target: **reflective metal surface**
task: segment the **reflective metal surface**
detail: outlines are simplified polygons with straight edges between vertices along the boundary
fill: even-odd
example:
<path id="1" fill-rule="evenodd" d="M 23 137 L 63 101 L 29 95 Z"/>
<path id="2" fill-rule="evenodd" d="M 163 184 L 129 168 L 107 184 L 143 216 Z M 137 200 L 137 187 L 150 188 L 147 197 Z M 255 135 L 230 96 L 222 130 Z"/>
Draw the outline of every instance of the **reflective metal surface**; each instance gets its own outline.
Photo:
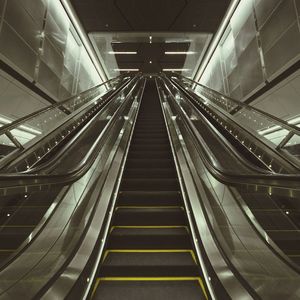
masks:
<path id="1" fill-rule="evenodd" d="M 60 291 L 60 280 L 58 281 L 57 290 L 55 285 L 48 295 L 51 299 L 65 297 L 59 292 L 68 293 L 67 287 L 71 287 L 81 273 L 82 269 L 89 257 L 88 252 L 92 250 L 98 240 L 98 236 L 110 201 L 110 196 L 113 192 L 116 179 L 110 178 L 109 171 L 112 170 L 113 176 L 118 176 L 118 168 L 120 168 L 123 154 L 123 147 L 127 144 L 128 136 L 132 127 L 132 121 L 136 114 L 141 89 L 140 85 L 132 89 L 120 107 L 108 121 L 101 139 L 95 141 L 101 149 L 92 166 L 85 175 L 68 187 L 68 191 L 63 200 L 59 203 L 57 208 L 45 226 L 42 233 L 37 236 L 15 260 L 0 272 L 0 279 L 1 299 L 7 299 L 24 297 L 29 299 L 43 296 L 38 292 L 64 267 L 70 262 L 70 269 L 66 269 L 66 273 L 61 275 L 64 282 L 62 291 Z M 86 240 L 83 238 L 87 233 Z M 73 257 L 78 252 L 78 256 Z"/>
<path id="2" fill-rule="evenodd" d="M 191 91 L 200 98 L 192 98 L 198 105 L 214 119 L 240 144 L 245 147 L 259 159 L 263 161 L 270 170 L 277 172 L 294 172 L 288 171 L 289 167 L 285 164 L 285 167 L 283 167 L 284 162 L 276 163 L 275 155 L 285 156 L 293 164 L 297 167 L 297 153 L 290 152 L 292 155 L 280 150 L 285 147 L 290 147 L 297 148 L 297 138 L 293 139 L 293 143 L 288 144 L 292 137 L 296 137 L 300 136 L 300 132 L 299 128 L 291 123 L 281 120 L 265 112 L 246 104 L 233 99 L 193 81 L 183 77 L 179 77 L 177 82 L 182 83 L 186 90 Z M 271 148 L 274 154 L 267 153 L 267 148 Z M 242 134 L 244 129 L 251 135 Z M 177 80 L 177 76 L 173 75 L 172 79 Z M 292 157 L 293 153 L 296 156 Z"/>
<path id="3" fill-rule="evenodd" d="M 170 105 L 173 100 L 165 95 L 164 102 L 165 111 L 168 118 L 168 125 L 172 128 L 174 145 L 177 158 L 184 152 L 186 164 L 193 179 L 192 181 L 184 167 L 182 172 L 185 185 L 191 187 L 186 189 L 191 204 L 202 242 L 214 268 L 224 286 L 233 299 L 246 299 L 259 297 L 263 299 L 277 299 L 281 298 L 296 299 L 300 298 L 300 278 L 299 273 L 295 272 L 268 244 L 253 227 L 236 200 L 229 186 L 221 182 L 214 176 L 210 172 L 203 163 L 199 152 L 198 143 L 190 133 L 177 111 L 172 109 L 176 107 Z M 193 190 L 197 191 L 196 195 Z"/>
<path id="4" fill-rule="evenodd" d="M 59 104 L 56 104 L 29 115 L 12 123 L 8 124 L 0 129 L 0 143 L 4 146 L 13 146 L 15 138 L 22 149 L 28 149 L 39 142 L 44 138 L 44 149 L 36 152 L 35 159 L 27 160 L 27 169 L 40 160 L 54 147 L 64 140 L 77 126 L 79 120 L 80 123 L 86 119 L 84 113 L 90 107 L 102 105 L 101 102 L 106 102 L 101 98 L 107 91 L 107 85 L 110 86 L 111 91 L 123 82 L 127 82 L 122 78 L 118 78 L 105 83 L 104 83 L 77 96 L 68 99 Z M 17 155 L 20 159 L 20 153 L 15 153 L 13 147 L 10 151 L 14 151 L 7 157 L 5 161 L 2 161 L 2 165 L 7 164 L 9 160 L 14 159 Z M 54 133 L 54 141 L 51 142 L 52 137 L 48 135 L 56 129 L 60 128 L 61 134 Z M 8 142 L 4 140 L 7 136 L 11 136 L 12 140 Z M 71 123 L 76 123 L 75 128 L 73 124 L 67 124 L 71 119 Z"/>

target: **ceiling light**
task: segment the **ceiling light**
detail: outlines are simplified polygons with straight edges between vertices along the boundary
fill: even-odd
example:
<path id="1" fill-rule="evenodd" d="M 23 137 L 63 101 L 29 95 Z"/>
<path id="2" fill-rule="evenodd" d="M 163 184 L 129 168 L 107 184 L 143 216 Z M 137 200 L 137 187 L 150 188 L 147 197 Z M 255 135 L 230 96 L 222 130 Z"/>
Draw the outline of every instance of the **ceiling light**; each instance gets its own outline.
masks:
<path id="1" fill-rule="evenodd" d="M 166 51 L 165 54 L 168 55 L 190 55 L 195 54 L 198 52 L 190 51 Z"/>
<path id="2" fill-rule="evenodd" d="M 135 68 L 118 68 L 114 69 L 114 71 L 139 71 L 139 69 Z"/>
<path id="3" fill-rule="evenodd" d="M 150 59 L 149 63 L 152 64 L 152 61 Z"/>
<path id="4" fill-rule="evenodd" d="M 172 72 L 179 71 L 188 71 L 191 69 L 177 68 L 178 69 L 175 68 L 171 69 L 173 68 L 168 69 L 170 68 L 166 68 L 162 70 L 164 71 L 168 71 Z"/>
<path id="5" fill-rule="evenodd" d="M 113 55 L 119 54 L 130 55 L 137 54 L 137 51 L 110 51 L 107 53 L 111 54 L 115 54 Z"/>

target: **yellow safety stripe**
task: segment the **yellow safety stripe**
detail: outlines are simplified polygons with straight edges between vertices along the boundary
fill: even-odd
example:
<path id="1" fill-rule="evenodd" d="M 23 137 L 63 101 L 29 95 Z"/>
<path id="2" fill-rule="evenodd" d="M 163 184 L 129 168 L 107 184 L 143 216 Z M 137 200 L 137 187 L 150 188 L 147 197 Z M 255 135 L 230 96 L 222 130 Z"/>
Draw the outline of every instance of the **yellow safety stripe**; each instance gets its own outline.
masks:
<path id="1" fill-rule="evenodd" d="M 208 300 L 208 296 L 205 289 L 202 279 L 199 277 L 100 277 L 102 278 L 97 278 L 96 281 L 94 288 L 92 292 L 91 299 L 94 295 L 100 283 L 100 281 L 196 281 L 198 282 L 205 297 Z"/>
<path id="2" fill-rule="evenodd" d="M 149 209 L 157 208 L 168 209 L 173 209 L 177 208 L 177 209 L 179 208 L 183 210 L 185 208 L 182 206 L 118 206 L 114 209 L 116 210 L 121 209 L 125 209 L 123 208 L 128 209 L 128 208 L 131 209 L 146 209 L 144 208 Z"/>

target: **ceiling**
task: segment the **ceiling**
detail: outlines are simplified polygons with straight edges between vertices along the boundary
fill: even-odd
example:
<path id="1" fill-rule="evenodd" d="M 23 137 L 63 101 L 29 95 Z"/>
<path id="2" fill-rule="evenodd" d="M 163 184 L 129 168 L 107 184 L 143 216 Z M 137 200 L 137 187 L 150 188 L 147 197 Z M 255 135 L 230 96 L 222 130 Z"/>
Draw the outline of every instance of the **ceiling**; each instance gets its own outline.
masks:
<path id="1" fill-rule="evenodd" d="M 165 68 L 187 70 L 186 65 L 196 62 L 203 54 L 212 36 L 216 32 L 231 0 L 70 0 L 84 28 L 90 37 L 101 61 L 105 64 L 110 77 L 118 74 L 113 70 L 122 69 L 138 69 L 143 72 L 158 72 Z M 192 55 L 165 55 L 165 51 L 190 51 L 197 48 L 197 52 Z M 113 51 L 136 51 L 137 55 L 117 55 L 113 57 L 105 55 Z M 191 41 L 191 37 L 197 40 L 197 34 L 202 33 L 200 47 L 199 42 Z M 166 43 L 175 34 L 175 41 Z M 150 44 L 149 36 L 154 36 Z M 186 35 L 189 37 L 186 42 Z"/>
<path id="2" fill-rule="evenodd" d="M 176 70 L 181 69 L 186 76 L 191 77 L 195 66 L 201 58 L 207 48 L 212 35 L 210 34 L 181 33 L 157 32 L 153 33 L 145 32 L 128 33 L 120 32 L 114 33 L 98 32 L 88 34 L 102 64 L 106 67 L 106 73 L 111 77 L 115 77 L 120 74 L 120 70 L 138 70 L 145 73 L 154 73 L 162 71 L 166 69 L 171 69 Z M 182 55 L 169 55 L 164 53 L 166 52 L 187 52 L 190 54 Z M 131 52 L 136 54 L 127 55 L 123 54 L 110 55 L 117 52 Z"/>

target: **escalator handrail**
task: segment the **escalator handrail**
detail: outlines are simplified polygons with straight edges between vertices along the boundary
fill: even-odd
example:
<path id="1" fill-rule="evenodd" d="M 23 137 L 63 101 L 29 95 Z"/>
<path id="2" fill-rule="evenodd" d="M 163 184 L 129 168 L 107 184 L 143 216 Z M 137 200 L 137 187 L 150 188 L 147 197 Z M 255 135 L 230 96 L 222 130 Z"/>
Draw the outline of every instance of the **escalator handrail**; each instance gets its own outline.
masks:
<path id="1" fill-rule="evenodd" d="M 210 131 L 213 135 L 218 137 L 223 143 L 227 149 L 233 153 L 239 161 L 243 164 L 249 169 L 255 172 L 259 173 L 270 174 L 270 170 L 266 167 L 265 169 L 253 165 L 243 158 L 240 154 L 224 137 L 218 132 L 214 126 L 208 126 L 208 127 Z M 209 120 L 195 107 L 194 103 L 190 102 L 189 103 L 194 110 L 198 112 L 201 117 L 201 119 L 205 121 L 208 124 L 210 124 Z M 211 157 L 214 158 L 214 154 L 211 154 Z"/>
<path id="2" fill-rule="evenodd" d="M 189 131 L 191 132 L 193 137 L 197 144 L 197 148 L 206 166 L 212 175 L 222 182 L 228 184 L 241 184 L 243 185 L 248 184 L 264 186 L 271 186 L 283 188 L 288 188 L 299 189 L 300 174 L 278 174 L 274 173 L 266 174 L 242 174 L 232 173 L 225 169 L 220 166 L 218 162 L 215 161 L 214 156 L 211 152 L 209 148 L 206 144 L 203 145 L 199 139 L 197 129 L 193 125 L 179 109 L 177 109 L 180 114 L 183 118 Z M 199 147 L 201 150 L 203 151 L 199 151 Z"/>
<path id="3" fill-rule="evenodd" d="M 198 82 L 184 76 L 180 74 L 176 74 L 176 76 L 178 76 L 197 85 L 206 90 L 212 93 L 213 93 L 219 97 L 223 97 L 225 99 L 235 103 L 235 104 L 239 106 L 256 112 L 262 115 L 266 118 L 269 119 L 275 123 L 280 123 L 280 127 L 281 126 L 289 131 L 294 133 L 298 135 L 300 135 L 300 129 L 296 125 L 290 124 L 286 121 L 279 118 L 259 109 L 246 103 L 237 100 L 221 93 L 215 90 L 203 85 Z"/>
<path id="4" fill-rule="evenodd" d="M 1 189 L 9 188 L 22 187 L 27 191 L 30 186 L 43 186 L 60 185 L 64 185 L 68 183 L 72 183 L 82 177 L 89 169 L 97 155 L 97 151 L 95 151 L 100 142 L 96 141 L 88 152 L 88 155 L 74 168 L 69 172 L 62 174 L 19 174 L 21 173 L 0 174 Z M 139 76 L 136 76 L 136 80 L 122 103 L 118 109 L 116 113 L 118 114 L 119 110 L 123 105 L 128 100 L 132 93 L 138 85 L 140 83 Z M 113 122 L 115 118 L 111 118 L 108 123 L 105 127 L 99 138 L 100 139 L 107 133 L 107 129 Z M 73 143 L 76 143 L 75 139 L 73 139 Z M 70 143 L 68 146 L 69 147 L 73 146 Z"/>
<path id="5" fill-rule="evenodd" d="M 251 140 L 255 145 L 255 141 L 258 141 L 261 145 L 261 149 L 269 155 L 276 155 L 279 160 L 278 163 L 282 165 L 290 174 L 299 172 L 299 161 L 286 151 L 282 151 L 282 149 L 274 146 L 272 143 L 267 140 L 262 139 L 256 135 L 254 131 L 240 125 L 237 121 L 233 119 L 232 115 L 230 113 L 223 110 L 216 106 L 213 102 L 209 108 L 218 114 L 222 114 L 226 119 L 233 127 L 238 128 L 243 131 L 243 134 L 246 134 L 247 138 Z M 193 91 L 186 91 L 182 85 L 178 82 L 168 78 L 171 82 L 181 89 L 188 97 L 192 99 L 196 103 L 198 98 L 203 99 Z M 289 134 L 285 136 L 291 136 Z M 263 160 L 261 161 L 265 164 Z"/>
<path id="6" fill-rule="evenodd" d="M 8 131 L 10 131 L 25 122 L 40 115 L 56 108 L 62 106 L 68 102 L 72 101 L 73 100 L 78 97 L 80 97 L 87 93 L 89 93 L 96 90 L 104 85 L 106 85 L 115 80 L 120 79 L 126 75 L 118 75 L 120 76 L 111 79 L 91 88 L 76 95 L 68 98 L 62 101 L 48 106 L 34 112 L 18 119 L 12 122 L 1 127 L 0 128 L 0 135 L 4 134 Z"/>

